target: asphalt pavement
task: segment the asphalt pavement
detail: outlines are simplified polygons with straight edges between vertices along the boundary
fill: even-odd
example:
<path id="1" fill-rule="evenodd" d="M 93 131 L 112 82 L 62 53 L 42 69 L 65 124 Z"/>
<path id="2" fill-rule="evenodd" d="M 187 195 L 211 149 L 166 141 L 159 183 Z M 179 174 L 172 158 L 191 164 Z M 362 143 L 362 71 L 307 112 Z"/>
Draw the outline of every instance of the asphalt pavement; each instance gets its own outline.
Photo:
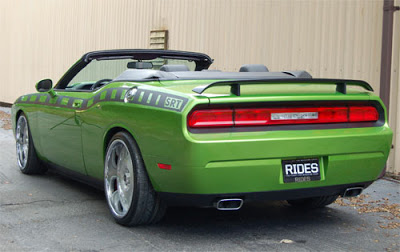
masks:
<path id="1" fill-rule="evenodd" d="M 261 204 L 245 205 L 240 211 L 230 212 L 222 212 L 212 209 L 186 208 L 169 208 L 165 218 L 161 223 L 155 225 L 126 228 L 115 223 L 109 213 L 103 192 L 53 173 L 37 176 L 30 176 L 20 173 L 16 164 L 15 145 L 12 131 L 2 129 L 0 121 L 0 251 L 225 251 L 400 251 L 400 184 L 394 181 L 382 180 L 377 181 L 364 192 L 363 196 L 350 199 L 340 199 L 335 203 L 323 209 L 304 211 L 292 208 L 282 201 L 274 201 Z M 10 109 L 1 109 L 8 113 Z"/>

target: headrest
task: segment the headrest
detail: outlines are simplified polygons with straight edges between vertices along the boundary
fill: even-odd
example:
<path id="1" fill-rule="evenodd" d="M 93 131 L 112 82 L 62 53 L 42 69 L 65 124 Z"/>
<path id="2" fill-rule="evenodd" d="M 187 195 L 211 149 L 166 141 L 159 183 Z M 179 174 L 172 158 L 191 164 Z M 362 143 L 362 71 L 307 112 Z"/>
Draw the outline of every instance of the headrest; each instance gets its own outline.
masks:
<path id="1" fill-rule="evenodd" d="M 247 65 L 242 65 L 239 70 L 239 72 L 269 72 L 268 68 L 264 65 L 260 64 L 245 64 Z"/>
<path id="2" fill-rule="evenodd" d="M 160 69 L 160 71 L 171 72 L 187 71 L 191 71 L 190 70 L 186 65 L 163 65 Z"/>
<path id="3" fill-rule="evenodd" d="M 283 71 L 283 73 L 294 76 L 294 77 L 299 78 L 312 78 L 311 73 L 310 75 L 307 71 L 301 70 L 303 71 Z"/>

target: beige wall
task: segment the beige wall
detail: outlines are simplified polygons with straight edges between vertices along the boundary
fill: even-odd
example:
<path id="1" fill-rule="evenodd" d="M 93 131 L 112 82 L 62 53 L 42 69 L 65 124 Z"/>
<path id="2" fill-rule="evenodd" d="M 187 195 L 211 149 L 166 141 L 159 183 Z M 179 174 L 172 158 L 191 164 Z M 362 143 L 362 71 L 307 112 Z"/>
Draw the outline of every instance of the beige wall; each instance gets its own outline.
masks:
<path id="1" fill-rule="evenodd" d="M 367 80 L 378 92 L 379 86 L 381 34 L 382 24 L 382 1 L 324 1 L 318 0 L 300 1 L 288 0 L 284 1 L 232 0 L 140 0 L 134 1 L 108 0 L 0 0 L 0 28 L 2 35 L 0 42 L 0 76 L 2 76 L 2 89 L 0 93 L 0 101 L 12 102 L 21 94 L 34 91 L 34 83 L 40 79 L 50 77 L 55 81 L 84 53 L 92 50 L 116 48 L 149 48 L 150 29 L 169 29 L 169 48 L 173 49 L 198 51 L 210 54 L 216 60 L 213 68 L 236 71 L 244 63 L 265 63 L 271 71 L 305 69 L 317 77 L 357 78 Z"/>
<path id="2" fill-rule="evenodd" d="M 400 174 L 400 146 L 397 145 L 400 144 L 400 102 L 397 97 L 400 97 L 400 88 L 398 88 L 400 79 L 400 18 L 400 12 L 398 11 L 394 13 L 393 46 L 392 57 L 391 80 L 391 88 L 389 116 L 390 118 L 389 123 L 394 132 L 393 143 L 393 148 L 390 156 L 388 162 L 388 171 Z M 400 0 L 395 0 L 395 6 L 400 6 Z"/>
<path id="3" fill-rule="evenodd" d="M 120 48 L 149 48 L 150 29 L 169 29 L 169 49 L 197 51 L 209 54 L 216 61 L 211 68 L 236 72 L 243 63 L 264 63 L 271 71 L 290 70 L 307 70 L 315 77 L 354 78 L 368 81 L 379 94 L 380 62 L 383 4 L 383 0 L 302 0 L 167 0 L 11 0 L 0 0 L 0 29 L 2 36 L 0 42 L 0 70 L 1 82 L 0 101 L 13 102 L 19 95 L 34 91 L 35 81 L 49 77 L 56 81 L 83 53 L 94 50 Z M 396 101 L 400 93 L 397 88 L 399 77 L 399 47 L 394 52 L 391 113 L 393 128 L 400 127 L 400 103 Z M 400 171 L 400 155 L 391 157 L 388 169 Z M 395 45 L 399 45 L 399 12 L 395 12 L 397 29 Z M 396 135 L 400 143 L 400 130 Z"/>

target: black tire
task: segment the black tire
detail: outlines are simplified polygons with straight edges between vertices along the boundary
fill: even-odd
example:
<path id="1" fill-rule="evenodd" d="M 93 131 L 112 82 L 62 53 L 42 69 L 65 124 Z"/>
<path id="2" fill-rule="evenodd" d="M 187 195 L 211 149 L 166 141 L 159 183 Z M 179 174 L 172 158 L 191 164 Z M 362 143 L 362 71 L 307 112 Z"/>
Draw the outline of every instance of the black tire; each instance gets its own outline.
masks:
<path id="1" fill-rule="evenodd" d="M 338 197 L 338 195 L 333 195 L 331 196 L 323 196 L 310 198 L 291 200 L 287 200 L 288 203 L 292 206 L 296 207 L 313 209 L 317 208 L 321 208 L 326 206 L 334 202 Z"/>
<path id="2" fill-rule="evenodd" d="M 28 121 L 23 111 L 19 116 L 17 120 L 16 127 L 16 141 L 17 159 L 17 163 L 22 173 L 30 175 L 33 174 L 42 174 L 47 171 L 47 167 L 38 157 L 35 149 L 33 140 L 31 134 Z M 24 132 L 28 134 L 27 138 L 28 140 L 27 147 L 28 145 L 27 152 L 27 156 L 23 155 L 23 159 L 27 161 L 21 161 L 20 153 L 21 151 L 20 147 L 19 142 L 20 133 L 22 124 L 25 124 L 27 130 Z"/>
<path id="3" fill-rule="evenodd" d="M 106 199 L 111 213 L 117 223 L 126 226 L 133 226 L 149 224 L 159 222 L 164 216 L 166 209 L 166 205 L 161 200 L 158 195 L 154 190 L 149 179 L 140 151 L 135 141 L 129 133 L 121 131 L 115 134 L 110 140 L 106 150 L 104 170 L 104 183 Z M 118 144 L 127 148 L 129 152 L 132 164 L 133 176 L 133 188 L 132 197 L 127 197 L 131 204 L 125 209 L 126 213 L 119 212 L 115 204 L 115 201 L 111 195 L 115 193 L 120 194 L 117 198 L 121 201 L 122 196 L 119 189 L 122 188 L 121 181 L 117 182 L 112 182 L 113 181 L 123 180 L 126 186 L 126 181 L 130 179 L 131 175 L 127 176 L 125 172 L 122 178 L 118 178 L 118 176 L 129 169 L 125 168 L 115 168 L 115 170 L 124 169 L 124 171 L 114 175 L 114 180 L 112 179 L 113 175 L 111 175 L 112 163 L 115 162 L 115 166 L 118 167 L 119 158 L 123 154 L 113 154 L 113 148 L 115 148 L 115 153 L 117 153 Z M 119 206 L 122 208 L 122 201 Z"/>

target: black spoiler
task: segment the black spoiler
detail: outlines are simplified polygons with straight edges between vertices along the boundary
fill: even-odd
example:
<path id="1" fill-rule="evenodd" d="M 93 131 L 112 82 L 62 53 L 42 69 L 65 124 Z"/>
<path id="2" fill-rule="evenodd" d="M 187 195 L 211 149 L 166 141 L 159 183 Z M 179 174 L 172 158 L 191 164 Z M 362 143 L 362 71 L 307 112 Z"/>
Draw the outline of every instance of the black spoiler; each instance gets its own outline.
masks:
<path id="1" fill-rule="evenodd" d="M 285 78 L 278 78 L 276 79 L 271 78 L 267 79 L 256 79 L 240 80 L 236 80 L 220 81 L 205 85 L 195 87 L 192 91 L 196 93 L 201 94 L 209 88 L 217 86 L 231 86 L 231 93 L 237 96 L 240 96 L 240 85 L 253 85 L 280 84 L 305 84 L 328 85 L 336 85 L 336 91 L 341 93 L 346 94 L 347 85 L 354 86 L 358 86 L 363 88 L 369 91 L 373 91 L 373 89 L 367 82 L 360 80 L 338 79 L 321 79 L 299 78 L 295 78 L 291 79 Z"/>

